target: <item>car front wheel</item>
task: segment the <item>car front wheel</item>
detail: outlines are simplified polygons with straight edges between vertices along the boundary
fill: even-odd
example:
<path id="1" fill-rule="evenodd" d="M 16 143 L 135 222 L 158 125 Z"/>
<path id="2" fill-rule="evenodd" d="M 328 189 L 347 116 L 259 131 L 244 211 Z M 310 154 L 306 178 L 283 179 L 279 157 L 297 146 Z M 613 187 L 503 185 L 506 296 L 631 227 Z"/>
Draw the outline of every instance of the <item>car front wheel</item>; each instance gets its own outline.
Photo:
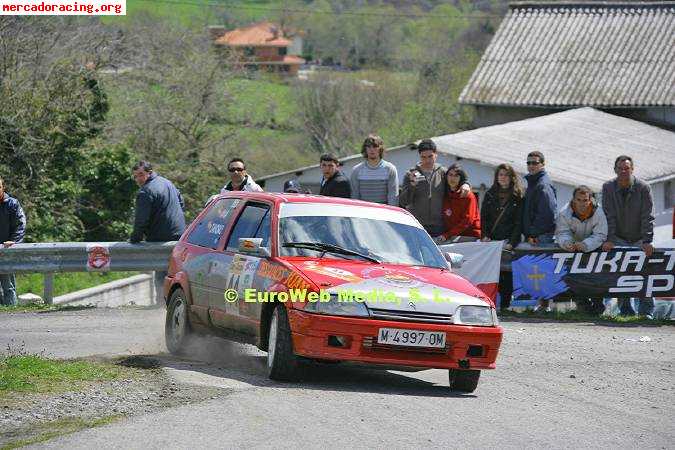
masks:
<path id="1" fill-rule="evenodd" d="M 183 290 L 179 288 L 173 292 L 167 310 L 165 324 L 165 339 L 168 350 L 175 355 L 179 355 L 185 352 L 191 334 L 191 330 L 188 318 L 188 308 Z"/>
<path id="2" fill-rule="evenodd" d="M 299 365 L 298 358 L 293 352 L 291 333 L 286 307 L 280 304 L 276 306 L 272 314 L 269 327 L 268 340 L 267 370 L 269 378 L 280 381 L 297 381 L 299 378 Z"/>
<path id="3" fill-rule="evenodd" d="M 451 390 L 454 391 L 470 393 L 474 392 L 478 384 L 480 376 L 480 370 L 467 370 L 449 369 L 449 385 Z"/>

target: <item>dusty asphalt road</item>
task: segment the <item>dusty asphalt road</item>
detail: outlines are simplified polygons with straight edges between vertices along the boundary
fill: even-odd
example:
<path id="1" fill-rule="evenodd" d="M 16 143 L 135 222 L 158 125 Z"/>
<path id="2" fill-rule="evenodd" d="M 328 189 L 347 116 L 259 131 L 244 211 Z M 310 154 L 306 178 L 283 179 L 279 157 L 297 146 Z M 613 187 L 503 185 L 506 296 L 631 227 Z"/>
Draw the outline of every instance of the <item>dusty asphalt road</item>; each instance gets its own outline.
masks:
<path id="1" fill-rule="evenodd" d="M 206 402 L 128 418 L 118 423 L 65 436 L 42 444 L 40 448 L 125 448 L 134 449 L 175 448 L 307 447 L 316 448 L 358 447 L 531 448 L 672 448 L 675 440 L 675 327 L 621 327 L 594 324 L 508 321 L 503 324 L 506 332 L 497 370 L 484 372 L 475 395 L 452 395 L 447 390 L 447 371 L 429 370 L 413 373 L 376 371 L 346 366 L 321 366 L 311 370 L 306 381 L 296 385 L 274 383 L 264 377 L 264 354 L 254 348 L 212 339 L 202 342 L 193 361 L 177 361 L 163 353 L 163 310 L 97 309 L 54 313 L 0 315 L 0 344 L 4 349 L 13 337 L 13 346 L 25 341 L 25 350 L 61 357 L 96 355 L 152 354 L 166 367 L 167 375 L 182 381 L 223 387 L 222 395 Z M 639 342 L 641 336 L 649 336 L 650 342 Z"/>

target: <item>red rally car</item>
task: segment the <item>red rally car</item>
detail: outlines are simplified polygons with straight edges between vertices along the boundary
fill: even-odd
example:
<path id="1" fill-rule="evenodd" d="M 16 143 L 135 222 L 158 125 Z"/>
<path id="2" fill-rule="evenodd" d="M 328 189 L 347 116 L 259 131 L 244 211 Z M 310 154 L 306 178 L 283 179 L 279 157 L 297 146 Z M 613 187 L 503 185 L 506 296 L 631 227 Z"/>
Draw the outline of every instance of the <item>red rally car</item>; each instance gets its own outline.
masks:
<path id="1" fill-rule="evenodd" d="M 471 392 L 477 387 L 481 369 L 494 369 L 503 334 L 493 303 L 482 291 L 451 271 L 449 262 L 415 218 L 404 209 L 355 200 L 295 194 L 232 192 L 214 198 L 188 228 L 173 251 L 164 287 L 167 304 L 165 335 L 168 349 L 176 355 L 185 352 L 192 333 L 219 335 L 232 340 L 254 344 L 267 353 L 268 376 L 273 379 L 291 381 L 298 379 L 302 361 L 310 360 L 359 362 L 377 365 L 448 369 L 450 389 Z"/>

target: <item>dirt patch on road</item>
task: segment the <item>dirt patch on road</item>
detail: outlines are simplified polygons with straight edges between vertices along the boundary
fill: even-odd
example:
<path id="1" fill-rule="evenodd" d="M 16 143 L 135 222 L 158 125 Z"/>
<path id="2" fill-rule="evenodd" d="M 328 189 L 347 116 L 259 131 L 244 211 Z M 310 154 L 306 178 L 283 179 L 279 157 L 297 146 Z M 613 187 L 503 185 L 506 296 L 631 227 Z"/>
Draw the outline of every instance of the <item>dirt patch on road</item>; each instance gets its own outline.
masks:
<path id="1" fill-rule="evenodd" d="M 102 425 L 130 416 L 149 413 L 166 408 L 200 402 L 226 394 L 229 390 L 218 387 L 181 383 L 168 376 L 162 369 L 161 361 L 157 357 L 147 356 L 132 356 L 112 361 L 117 365 L 128 369 L 127 378 L 74 386 L 71 391 L 52 393 L 12 393 L 0 399 L 0 449 L 11 448 L 41 441 L 89 427 Z"/>

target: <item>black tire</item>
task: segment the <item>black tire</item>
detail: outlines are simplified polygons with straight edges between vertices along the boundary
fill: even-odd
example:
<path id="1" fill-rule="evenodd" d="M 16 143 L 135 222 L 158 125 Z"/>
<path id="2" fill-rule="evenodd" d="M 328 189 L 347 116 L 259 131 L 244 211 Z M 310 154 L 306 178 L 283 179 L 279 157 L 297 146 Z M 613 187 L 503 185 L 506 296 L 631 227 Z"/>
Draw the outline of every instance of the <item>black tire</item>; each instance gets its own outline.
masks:
<path id="1" fill-rule="evenodd" d="M 169 352 L 175 355 L 181 355 L 185 353 L 187 346 L 192 334 L 188 314 L 188 305 L 183 290 L 179 288 L 172 293 L 167 309 L 165 324 L 165 341 Z"/>
<path id="2" fill-rule="evenodd" d="M 272 380 L 293 382 L 299 380 L 299 358 L 294 354 L 293 350 L 291 332 L 285 305 L 279 304 L 275 308 L 270 319 L 268 335 L 268 344 L 267 367 L 268 377 Z"/>
<path id="3" fill-rule="evenodd" d="M 474 392 L 478 385 L 481 371 L 479 370 L 469 370 L 449 369 L 449 384 L 451 391 L 454 391 L 470 393 Z"/>

